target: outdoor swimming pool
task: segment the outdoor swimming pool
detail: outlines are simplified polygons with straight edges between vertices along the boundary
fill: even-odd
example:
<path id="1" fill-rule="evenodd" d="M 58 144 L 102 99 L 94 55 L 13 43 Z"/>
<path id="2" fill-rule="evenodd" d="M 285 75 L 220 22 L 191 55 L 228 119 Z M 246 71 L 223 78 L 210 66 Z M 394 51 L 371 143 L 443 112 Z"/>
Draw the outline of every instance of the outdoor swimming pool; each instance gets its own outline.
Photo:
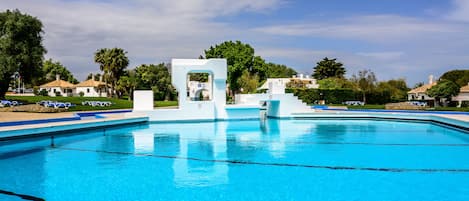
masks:
<path id="1" fill-rule="evenodd" d="M 20 195 L 28 195 L 30 199 L 63 200 L 356 200 L 469 200 L 469 134 L 449 128 L 427 123 L 361 120 L 287 120 L 269 119 L 264 122 L 259 120 L 194 123 L 158 123 L 85 131 L 71 135 L 39 138 L 32 140 L 21 140 L 0 142 L 0 200 L 21 200 Z"/>

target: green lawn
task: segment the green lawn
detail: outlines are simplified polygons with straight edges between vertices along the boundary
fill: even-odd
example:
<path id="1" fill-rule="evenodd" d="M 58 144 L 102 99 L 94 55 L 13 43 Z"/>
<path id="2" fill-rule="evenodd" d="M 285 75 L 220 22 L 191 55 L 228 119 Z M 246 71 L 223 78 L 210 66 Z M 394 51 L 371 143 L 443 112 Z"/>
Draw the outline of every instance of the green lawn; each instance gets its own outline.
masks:
<path id="1" fill-rule="evenodd" d="M 463 107 L 459 108 L 455 107 L 437 107 L 431 110 L 440 111 L 458 111 L 469 112 L 469 107 Z"/>
<path id="2" fill-rule="evenodd" d="M 102 97 L 62 97 L 28 96 L 6 96 L 6 99 L 10 100 L 14 100 L 22 102 L 24 104 L 34 104 L 42 100 L 46 100 L 64 102 L 69 102 L 77 106 L 69 108 L 69 111 L 86 111 L 99 110 L 122 109 L 132 109 L 132 101 L 128 101 L 127 99 L 122 99 Z M 81 103 L 85 101 L 109 101 L 114 104 L 112 106 L 106 107 L 101 107 L 83 106 Z M 177 101 L 155 101 L 155 107 L 178 106 Z"/>
<path id="3" fill-rule="evenodd" d="M 345 106 L 349 109 L 385 109 L 385 105 L 373 105 L 369 104 L 362 106 L 350 106 L 338 104 L 332 104 L 328 106 Z M 467 107 L 460 108 L 454 107 L 438 107 L 434 108 L 429 108 L 425 110 L 436 111 L 460 111 L 469 112 L 469 108 Z"/>
<path id="4" fill-rule="evenodd" d="M 154 101 L 154 107 L 163 107 L 178 106 L 178 102 L 176 101 Z"/>

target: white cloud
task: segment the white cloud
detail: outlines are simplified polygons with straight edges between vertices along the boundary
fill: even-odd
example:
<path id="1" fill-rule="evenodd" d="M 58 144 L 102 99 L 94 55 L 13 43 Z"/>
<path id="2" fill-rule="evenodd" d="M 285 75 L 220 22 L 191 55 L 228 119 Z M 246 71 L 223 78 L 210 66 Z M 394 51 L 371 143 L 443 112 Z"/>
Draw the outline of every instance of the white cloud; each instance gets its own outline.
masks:
<path id="1" fill-rule="evenodd" d="M 133 67 L 142 63 L 155 63 L 169 60 L 174 57 L 185 58 L 195 58 L 211 45 L 228 40 L 242 40 L 254 46 L 257 54 L 269 61 L 284 64 L 295 68 L 302 73 L 309 73 L 316 62 L 327 56 L 337 58 L 347 66 L 349 76 L 360 69 L 373 69 L 382 80 L 407 75 L 410 83 L 425 80 L 429 73 L 436 75 L 452 68 L 469 66 L 469 46 L 468 27 L 469 0 L 453 0 L 454 8 L 441 16 L 421 17 L 413 17 L 391 14 L 347 16 L 343 18 L 330 17 L 310 18 L 288 22 L 268 20 L 262 21 L 274 24 L 257 27 L 263 23 L 255 22 L 256 27 L 250 23 L 232 24 L 221 21 L 220 17 L 241 15 L 247 12 L 266 13 L 275 11 L 283 6 L 287 0 L 265 0 L 261 1 L 243 0 L 157 0 L 108 0 L 104 1 L 94 0 L 71 1 L 67 0 L 0 0 L 0 10 L 19 8 L 23 12 L 36 16 L 43 22 L 45 30 L 44 43 L 48 51 L 48 57 L 61 61 L 81 80 L 90 72 L 98 71 L 98 65 L 93 62 L 93 54 L 97 49 L 105 47 L 121 47 L 127 51 Z"/>
<path id="2" fill-rule="evenodd" d="M 24 12 L 39 18 L 44 23 L 44 43 L 49 52 L 46 56 L 60 61 L 68 67 L 80 79 L 84 79 L 87 74 L 98 70 L 97 64 L 93 64 L 93 54 L 98 48 L 109 47 L 120 47 L 129 52 L 130 68 L 142 63 L 151 63 L 166 61 L 173 57 L 195 58 L 211 45 L 234 37 L 238 31 L 226 24 L 215 21 L 218 16 L 231 15 L 243 12 L 267 12 L 276 8 L 284 2 L 280 0 L 252 1 L 248 0 L 231 1 L 227 0 L 182 0 L 178 1 L 168 0 L 154 1 L 146 0 L 126 1 L 122 0 L 108 1 L 81 1 L 47 0 L 38 1 L 30 0 L 24 1 L 0 0 L 0 10 L 17 8 Z"/>
<path id="3" fill-rule="evenodd" d="M 410 40 L 414 40 L 416 36 L 428 35 L 432 37 L 434 36 L 445 35 L 464 32 L 469 28 L 454 24 L 450 24 L 440 21 L 432 21 L 416 18 L 393 15 L 371 15 L 369 16 L 357 16 L 344 19 L 325 21 L 311 21 L 300 23 L 290 23 L 256 28 L 253 30 L 261 33 L 274 35 L 297 36 L 332 38 L 351 39 L 372 42 L 389 43 L 393 43 L 397 41 Z"/>
<path id="4" fill-rule="evenodd" d="M 392 52 L 358 52 L 357 55 L 374 58 L 382 60 L 392 60 L 401 58 L 404 54 L 404 52 L 399 51 L 396 51 Z"/>

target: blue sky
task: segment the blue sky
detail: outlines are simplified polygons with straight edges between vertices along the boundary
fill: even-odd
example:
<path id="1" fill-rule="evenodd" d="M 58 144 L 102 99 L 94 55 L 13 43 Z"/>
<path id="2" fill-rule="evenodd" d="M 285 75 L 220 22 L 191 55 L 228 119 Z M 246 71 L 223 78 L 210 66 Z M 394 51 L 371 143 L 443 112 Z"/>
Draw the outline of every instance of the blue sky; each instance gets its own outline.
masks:
<path id="1" fill-rule="evenodd" d="M 360 69 L 370 69 L 375 72 L 380 80 L 396 78 L 405 78 L 411 87 L 416 82 L 427 81 L 428 75 L 432 74 L 437 77 L 446 71 L 452 69 L 469 69 L 469 0 L 378 0 L 357 0 L 351 1 L 337 0 L 321 1 L 265 0 L 261 1 L 243 0 L 232 1 L 228 0 L 136 0 L 132 1 L 120 0 L 51 0 L 33 1 L 0 0 L 0 10 L 17 8 L 42 20 L 45 28 L 44 43 L 48 51 L 46 58 L 52 58 L 61 62 L 71 70 L 79 80 L 83 80 L 88 73 L 99 71 L 98 65 L 93 62 L 93 54 L 98 48 L 109 47 L 121 47 L 128 51 L 131 62 L 130 68 L 146 63 L 168 62 L 172 58 L 196 58 L 212 45 L 228 40 L 240 40 L 253 46 L 257 54 L 269 61 L 290 66 L 299 72 L 310 74 L 315 63 L 325 57 L 333 57 L 344 63 L 349 77 Z"/>

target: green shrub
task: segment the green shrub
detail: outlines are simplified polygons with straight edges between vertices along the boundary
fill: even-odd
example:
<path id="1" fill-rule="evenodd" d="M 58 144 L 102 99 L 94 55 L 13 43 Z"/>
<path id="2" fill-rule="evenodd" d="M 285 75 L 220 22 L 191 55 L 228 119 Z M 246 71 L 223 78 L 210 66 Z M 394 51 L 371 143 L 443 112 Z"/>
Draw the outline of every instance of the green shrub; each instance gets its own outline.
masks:
<path id="1" fill-rule="evenodd" d="M 309 104 L 314 103 L 320 100 L 325 100 L 326 104 L 341 104 L 346 101 L 361 101 L 363 98 L 363 94 L 359 91 L 355 91 L 351 89 L 319 89 L 297 88 L 288 88 L 285 93 L 292 93 L 300 99 L 305 102 Z M 383 104 L 393 102 L 391 99 L 391 92 L 384 90 L 382 91 L 375 91 L 366 93 L 366 99 L 367 104 Z"/>
<path id="2" fill-rule="evenodd" d="M 48 93 L 46 89 L 43 89 L 39 91 L 38 94 L 40 96 L 48 96 Z"/>
<path id="3" fill-rule="evenodd" d="M 80 91 L 79 94 L 80 97 L 83 97 L 84 96 L 84 92 L 82 91 Z"/>

